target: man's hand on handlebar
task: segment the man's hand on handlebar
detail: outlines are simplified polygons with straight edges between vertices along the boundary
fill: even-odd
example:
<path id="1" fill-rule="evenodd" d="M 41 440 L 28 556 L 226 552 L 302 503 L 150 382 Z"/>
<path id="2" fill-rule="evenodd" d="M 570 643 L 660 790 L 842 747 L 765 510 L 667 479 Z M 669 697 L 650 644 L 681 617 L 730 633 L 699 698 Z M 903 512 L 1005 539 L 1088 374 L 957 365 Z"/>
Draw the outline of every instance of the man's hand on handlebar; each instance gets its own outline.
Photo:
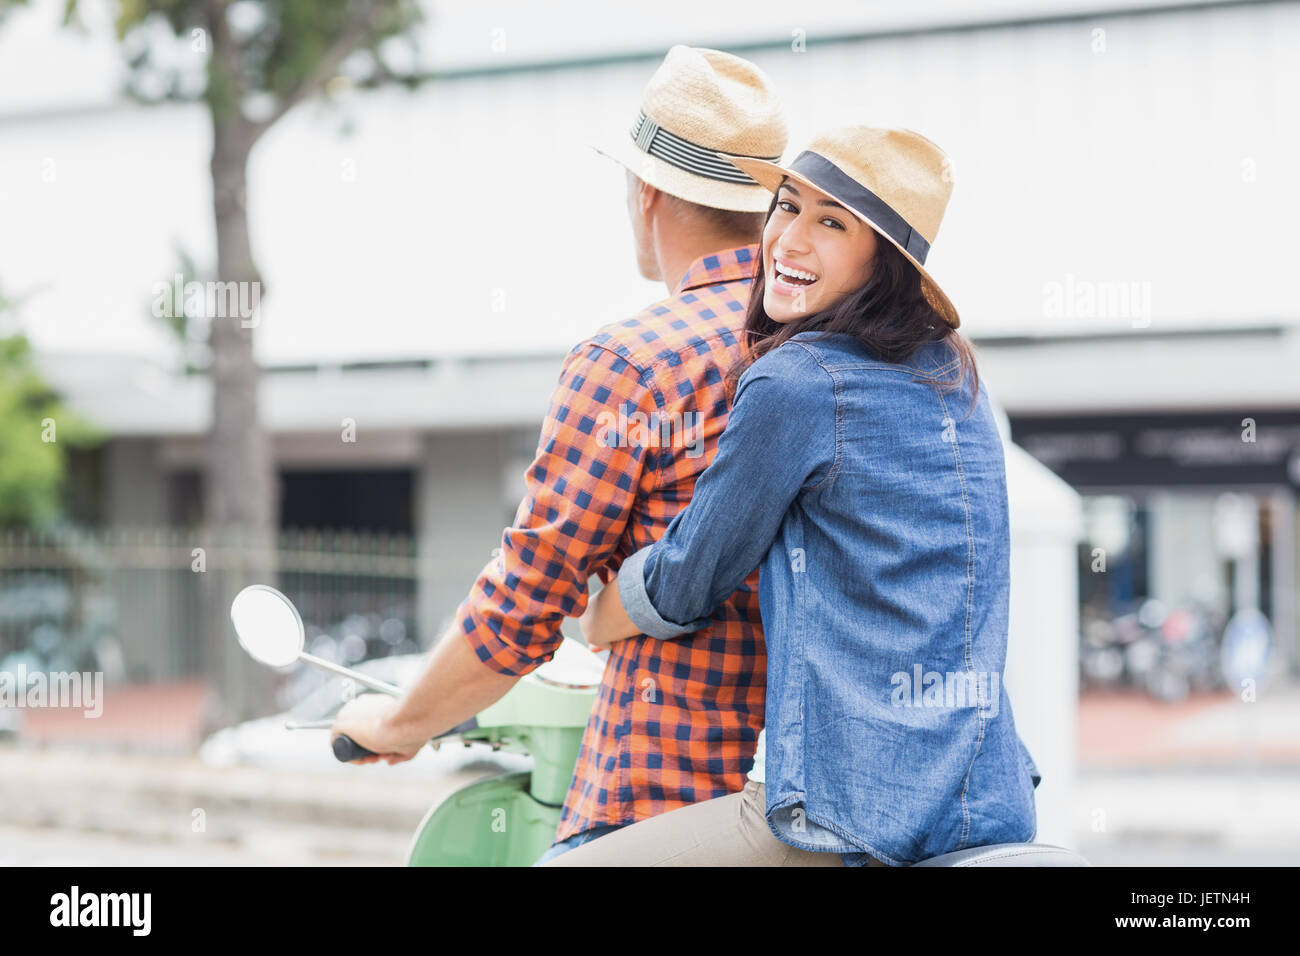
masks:
<path id="1" fill-rule="evenodd" d="M 427 741 L 415 741 L 401 740 L 392 729 L 390 721 L 399 703 L 397 699 L 382 694 L 362 694 L 344 705 L 337 714 L 330 732 L 330 740 L 340 735 L 346 735 L 363 747 L 375 752 L 374 756 L 363 757 L 349 762 L 356 764 L 368 764 L 383 761 L 391 765 L 412 759 Z"/>

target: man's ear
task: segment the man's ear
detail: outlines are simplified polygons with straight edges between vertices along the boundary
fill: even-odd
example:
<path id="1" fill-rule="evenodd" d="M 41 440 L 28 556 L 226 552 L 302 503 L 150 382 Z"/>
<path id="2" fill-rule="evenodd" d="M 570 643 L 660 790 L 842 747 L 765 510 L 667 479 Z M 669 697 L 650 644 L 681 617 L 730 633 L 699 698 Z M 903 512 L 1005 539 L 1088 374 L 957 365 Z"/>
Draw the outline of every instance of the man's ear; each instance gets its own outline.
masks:
<path id="1" fill-rule="evenodd" d="M 628 184 L 637 207 L 642 213 L 648 212 L 661 195 L 662 191 L 648 183 L 643 177 L 639 176 L 630 169 L 626 169 Z"/>
<path id="2" fill-rule="evenodd" d="M 629 193 L 634 195 L 640 186 L 644 185 L 644 181 L 630 168 L 625 168 L 625 174 L 627 189 Z"/>

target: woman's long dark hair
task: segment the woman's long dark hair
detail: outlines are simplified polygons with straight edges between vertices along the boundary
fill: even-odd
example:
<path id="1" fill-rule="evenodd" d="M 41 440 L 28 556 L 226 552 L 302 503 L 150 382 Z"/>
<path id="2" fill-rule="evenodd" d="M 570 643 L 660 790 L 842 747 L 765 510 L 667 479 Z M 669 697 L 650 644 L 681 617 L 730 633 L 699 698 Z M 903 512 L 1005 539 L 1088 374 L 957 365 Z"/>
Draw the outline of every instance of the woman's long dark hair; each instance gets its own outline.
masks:
<path id="1" fill-rule="evenodd" d="M 944 392 L 960 390 L 969 375 L 972 379 L 972 400 L 965 417 L 973 413 L 979 394 L 979 381 L 973 351 L 969 343 L 933 308 L 923 294 L 920 274 L 889 240 L 879 239 L 870 278 L 862 287 L 825 310 L 782 324 L 768 317 L 763 303 L 766 280 L 761 253 L 743 328 L 741 358 L 728 370 L 725 381 L 728 394 L 733 396 L 741 374 L 762 355 L 803 331 L 852 334 L 884 361 L 904 362 L 925 344 L 934 341 L 945 341 L 958 361 L 954 375 L 934 382 Z M 767 215 L 770 220 L 779 197 L 774 196 Z"/>

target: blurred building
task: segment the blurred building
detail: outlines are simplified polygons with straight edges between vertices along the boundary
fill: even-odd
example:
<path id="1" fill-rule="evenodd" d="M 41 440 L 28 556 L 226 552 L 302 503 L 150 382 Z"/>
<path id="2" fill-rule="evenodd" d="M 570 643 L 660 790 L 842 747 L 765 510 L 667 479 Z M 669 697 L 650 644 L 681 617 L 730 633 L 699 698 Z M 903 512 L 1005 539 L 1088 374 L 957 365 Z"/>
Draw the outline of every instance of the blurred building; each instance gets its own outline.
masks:
<path id="1" fill-rule="evenodd" d="M 1296 663 L 1297 489 L 1300 485 L 1300 318 L 1290 276 L 1298 245 L 1284 212 L 1300 208 L 1297 180 L 1300 4 L 1277 2 L 1064 3 L 1035 0 L 871 6 L 845 2 L 702 7 L 672 0 L 634 30 L 622 10 L 581 7 L 583 29 L 572 28 L 580 4 L 434 4 L 427 49 L 435 79 L 419 91 L 341 92 L 330 105 L 304 104 L 270 132 L 253 156 L 249 198 L 255 251 L 268 284 L 258 335 L 265 375 L 263 407 L 281 471 L 284 522 L 303 527 L 366 527 L 419 535 L 447 564 L 425 599 L 433 609 L 458 599 L 512 513 L 561 356 L 574 341 L 666 294 L 636 275 L 624 210 L 622 173 L 585 146 L 602 135 L 625 135 L 646 79 L 672 42 L 725 48 L 754 59 L 786 93 L 794 154 L 818 128 L 847 121 L 911 126 L 943 145 L 953 159 L 957 189 L 929 265 L 959 306 L 991 394 L 1009 414 L 1014 439 L 1085 495 L 1088 523 L 1080 549 L 1080 598 L 1102 613 L 1119 613 L 1140 597 L 1262 608 L 1276 624 L 1283 654 Z M 197 515 L 201 442 L 210 417 L 205 381 L 178 373 L 174 346 L 148 312 L 155 284 L 173 276 L 181 249 L 200 263 L 213 259 L 206 118 L 199 107 L 129 105 L 112 93 L 121 67 L 91 3 L 87 37 L 54 32 L 55 4 L 39 5 L 0 34 L 0 81 L 52 61 L 86 63 L 86 75 L 37 100 L 0 82 L 0 281 L 30 295 L 23 314 L 50 380 L 116 437 L 79 468 L 82 519 L 110 524 L 187 524 Z M 359 440 L 340 438 L 349 419 Z"/>

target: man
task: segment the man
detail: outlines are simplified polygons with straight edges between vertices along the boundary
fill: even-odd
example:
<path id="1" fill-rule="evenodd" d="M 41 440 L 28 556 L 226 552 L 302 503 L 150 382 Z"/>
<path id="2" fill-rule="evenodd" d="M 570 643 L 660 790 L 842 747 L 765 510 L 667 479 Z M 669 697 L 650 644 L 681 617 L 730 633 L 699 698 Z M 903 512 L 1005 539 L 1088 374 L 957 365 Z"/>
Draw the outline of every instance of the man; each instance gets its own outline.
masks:
<path id="1" fill-rule="evenodd" d="M 777 159 L 787 146 L 783 113 L 767 78 L 749 62 L 722 52 L 675 46 L 649 82 L 631 132 L 601 151 L 627 167 L 627 200 L 639 269 L 646 278 L 663 281 L 671 295 L 628 320 L 608 325 L 569 352 L 549 409 L 514 525 L 504 530 L 500 556 L 485 567 L 457 613 L 457 624 L 432 650 L 420 678 L 402 700 L 367 694 L 345 705 L 332 728 L 392 761 L 409 759 L 431 738 L 464 721 L 498 699 L 523 675 L 548 660 L 562 641 L 562 619 L 583 613 L 591 574 L 608 582 L 628 555 L 657 539 L 689 500 L 695 480 L 711 460 L 729 409 L 722 377 L 736 357 L 770 194 L 715 153 Z M 766 663 L 755 574 L 715 613 L 717 623 L 677 642 L 634 637 L 611 651 L 549 857 L 637 820 L 743 789 L 764 717 Z"/>

